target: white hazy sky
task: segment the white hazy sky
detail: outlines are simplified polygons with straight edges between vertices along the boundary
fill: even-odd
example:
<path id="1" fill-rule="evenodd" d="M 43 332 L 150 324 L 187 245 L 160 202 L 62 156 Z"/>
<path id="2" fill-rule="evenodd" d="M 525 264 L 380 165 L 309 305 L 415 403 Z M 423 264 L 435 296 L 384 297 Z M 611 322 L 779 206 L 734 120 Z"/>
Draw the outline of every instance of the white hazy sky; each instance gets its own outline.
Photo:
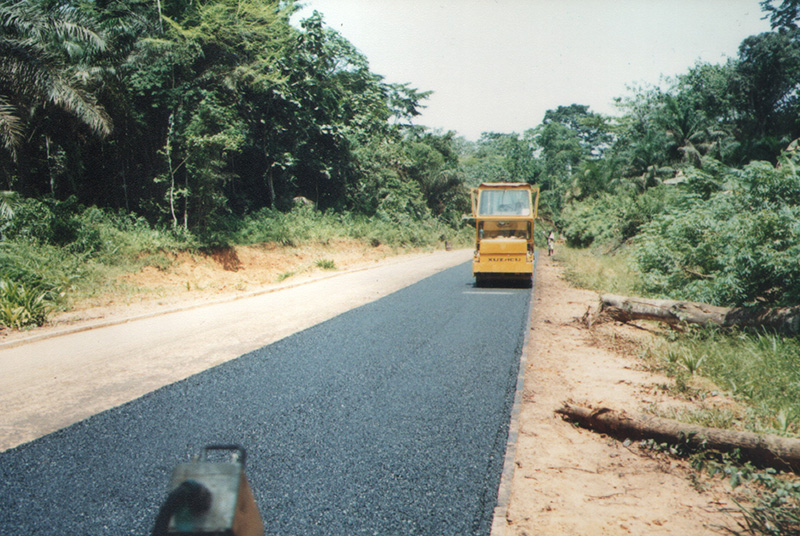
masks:
<path id="1" fill-rule="evenodd" d="M 420 90 L 433 90 L 421 117 L 414 123 L 455 132 L 476 141 L 482 132 L 522 132 L 539 124 L 546 110 L 574 103 L 590 105 L 592 111 L 610 115 L 616 113 L 613 98 L 627 95 L 627 85 L 658 84 L 663 77 L 684 73 L 698 61 L 721 63 L 737 55 L 738 46 L 745 37 L 769 30 L 769 23 L 763 19 L 758 0 L 304 0 L 303 17 L 316 10 L 322 13 L 327 24 L 341 33 L 369 58 L 371 70 L 393 83 L 407 83 Z"/>

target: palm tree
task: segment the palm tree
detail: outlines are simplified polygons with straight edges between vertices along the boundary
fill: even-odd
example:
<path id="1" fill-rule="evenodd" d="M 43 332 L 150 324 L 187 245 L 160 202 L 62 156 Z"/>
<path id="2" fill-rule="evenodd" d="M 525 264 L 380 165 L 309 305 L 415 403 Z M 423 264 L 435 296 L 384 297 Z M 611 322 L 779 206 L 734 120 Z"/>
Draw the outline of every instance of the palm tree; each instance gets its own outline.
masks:
<path id="1" fill-rule="evenodd" d="M 35 110 L 50 106 L 70 114 L 98 135 L 105 136 L 111 132 L 111 119 L 102 107 L 83 87 L 73 67 L 87 61 L 105 49 L 105 40 L 101 34 L 92 30 L 89 21 L 74 7 L 66 4 L 46 5 L 41 2 L 26 0 L 3 0 L 0 4 L 0 141 L 14 160 L 22 143 L 27 120 Z"/>
<path id="2" fill-rule="evenodd" d="M 699 167 L 702 155 L 700 150 L 707 146 L 709 122 L 703 113 L 696 110 L 693 106 L 670 95 L 664 95 L 664 104 L 660 114 L 656 117 L 656 121 L 666 132 L 673 143 L 673 148 L 680 154 L 683 161 L 695 166 Z"/>

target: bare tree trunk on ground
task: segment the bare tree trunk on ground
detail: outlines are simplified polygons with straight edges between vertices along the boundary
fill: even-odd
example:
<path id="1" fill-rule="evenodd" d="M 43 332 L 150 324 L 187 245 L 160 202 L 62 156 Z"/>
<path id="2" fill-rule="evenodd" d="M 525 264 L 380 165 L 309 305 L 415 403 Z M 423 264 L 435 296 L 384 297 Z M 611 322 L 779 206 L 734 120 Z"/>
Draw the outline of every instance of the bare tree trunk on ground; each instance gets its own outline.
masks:
<path id="1" fill-rule="evenodd" d="M 786 335 L 796 335 L 800 333 L 800 306 L 780 308 L 747 308 L 743 307 L 729 308 L 695 302 L 638 298 L 607 294 L 601 296 L 599 311 L 587 314 L 585 320 L 589 325 L 607 318 L 623 322 L 629 322 L 633 320 L 652 320 L 670 324 L 689 323 L 704 325 L 716 325 L 722 327 L 764 327 Z"/>
<path id="2" fill-rule="evenodd" d="M 729 452 L 738 449 L 745 458 L 760 466 L 767 466 L 779 469 L 800 472 L 800 439 L 711 428 L 681 423 L 677 421 L 642 414 L 630 415 L 623 411 L 617 411 L 606 408 L 594 409 L 565 403 L 555 411 L 566 419 L 573 421 L 587 428 L 613 436 L 638 440 L 649 439 L 676 444 L 686 443 L 698 447 L 702 446 L 724 452 Z"/>

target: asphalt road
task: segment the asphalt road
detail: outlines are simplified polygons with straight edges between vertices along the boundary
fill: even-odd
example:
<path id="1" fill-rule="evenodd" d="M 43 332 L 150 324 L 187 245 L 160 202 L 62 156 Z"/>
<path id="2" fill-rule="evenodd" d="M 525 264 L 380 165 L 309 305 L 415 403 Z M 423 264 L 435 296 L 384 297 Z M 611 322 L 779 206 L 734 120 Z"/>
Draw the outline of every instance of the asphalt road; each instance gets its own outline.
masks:
<path id="1" fill-rule="evenodd" d="M 148 535 L 174 466 L 213 443 L 239 443 L 248 450 L 247 474 L 268 534 L 296 535 L 405 534 L 444 535 L 489 534 L 501 470 L 530 297 L 530 289 L 473 288 L 469 264 L 464 264 L 243 356 L 0 454 L 0 535 Z"/>

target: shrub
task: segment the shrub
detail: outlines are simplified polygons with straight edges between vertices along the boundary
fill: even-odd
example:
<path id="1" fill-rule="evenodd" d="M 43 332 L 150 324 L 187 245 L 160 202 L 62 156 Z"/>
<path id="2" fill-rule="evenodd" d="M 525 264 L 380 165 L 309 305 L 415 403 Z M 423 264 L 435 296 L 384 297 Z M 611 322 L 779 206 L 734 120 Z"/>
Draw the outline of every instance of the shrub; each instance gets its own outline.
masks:
<path id="1" fill-rule="evenodd" d="M 242 220 L 229 219 L 223 228 L 215 229 L 198 238 L 185 230 L 157 228 L 141 217 L 128 213 L 81 206 L 73 201 L 36 200 L 5 196 L 0 199 L 0 264 L 5 285 L 5 296 L 1 304 L 4 325 L 16 327 L 44 322 L 47 314 L 55 307 L 64 306 L 69 295 L 88 295 L 114 285 L 114 278 L 120 271 L 135 270 L 148 263 L 161 267 L 168 263 L 169 252 L 219 244 L 276 242 L 283 245 L 296 245 L 309 241 L 325 241 L 338 238 L 362 239 L 374 245 L 405 246 L 428 246 L 446 240 L 460 244 L 468 243 L 471 234 L 467 228 L 456 229 L 429 215 L 417 221 L 404 212 L 393 218 L 359 216 L 347 213 L 323 212 L 301 205 L 286 213 L 265 209 Z M 333 261 L 322 261 L 322 269 L 336 269 Z"/>
<path id="2" fill-rule="evenodd" d="M 798 178 L 786 169 L 776 169 L 759 161 L 749 165 L 740 173 L 732 173 L 726 178 L 731 189 L 712 193 L 707 198 L 691 193 L 685 195 L 666 212 L 644 226 L 642 234 L 638 239 L 637 262 L 644 279 L 645 290 L 653 294 L 725 305 L 743 305 L 757 300 L 779 305 L 800 303 L 800 207 L 797 203 L 797 193 L 789 191 L 788 183 L 798 186 Z"/>
<path id="3" fill-rule="evenodd" d="M 662 186 L 648 189 L 644 194 L 620 193 L 615 195 L 605 194 L 568 205 L 562 212 L 563 227 L 562 232 L 568 245 L 574 247 L 588 247 L 594 245 L 604 245 L 620 243 L 637 235 L 645 225 L 670 209 L 678 197 L 677 192 L 671 187 Z"/>
<path id="4" fill-rule="evenodd" d="M 52 305 L 52 291 L 43 290 L 37 287 L 16 282 L 2 277 L 0 281 L 0 325 L 18 329 L 30 324 L 41 325 L 45 322 L 48 313 Z"/>
<path id="5" fill-rule="evenodd" d="M 612 196 L 607 196 L 598 199 L 594 198 L 572 204 L 565 208 L 562 214 L 564 225 L 562 232 L 568 246 L 582 248 L 588 247 L 596 243 L 610 242 L 620 237 L 621 215 L 611 202 Z"/>

